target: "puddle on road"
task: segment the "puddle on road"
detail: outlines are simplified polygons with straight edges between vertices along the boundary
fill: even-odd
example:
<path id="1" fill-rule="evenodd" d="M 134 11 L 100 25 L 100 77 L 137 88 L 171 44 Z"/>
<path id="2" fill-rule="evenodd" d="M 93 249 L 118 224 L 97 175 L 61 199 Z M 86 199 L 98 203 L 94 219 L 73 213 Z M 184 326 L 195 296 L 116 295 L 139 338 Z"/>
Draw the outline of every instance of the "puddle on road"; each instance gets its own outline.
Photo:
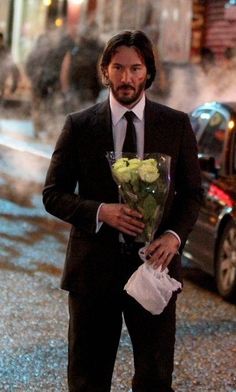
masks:
<path id="1" fill-rule="evenodd" d="M 0 249 L 1 263 L 0 268 L 10 269 L 16 272 L 27 272 L 30 274 L 39 272 L 58 276 L 61 271 L 64 261 L 67 240 L 70 226 L 50 216 L 45 210 L 42 202 L 41 189 L 41 185 L 31 181 L 22 180 L 19 185 L 16 179 L 3 174 L 3 180 L 0 184 L 0 192 L 1 196 L 0 203 Z"/>

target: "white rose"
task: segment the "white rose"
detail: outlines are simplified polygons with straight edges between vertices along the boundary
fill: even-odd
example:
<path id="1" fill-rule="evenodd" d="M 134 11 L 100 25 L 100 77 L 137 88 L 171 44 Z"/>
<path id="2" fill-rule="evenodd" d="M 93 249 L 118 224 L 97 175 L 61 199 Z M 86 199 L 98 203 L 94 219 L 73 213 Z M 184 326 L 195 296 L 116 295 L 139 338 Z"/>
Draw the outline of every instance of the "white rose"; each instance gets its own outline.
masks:
<path id="1" fill-rule="evenodd" d="M 131 172 L 128 166 L 123 166 L 125 167 L 120 167 L 116 169 L 113 170 L 114 176 L 117 178 L 118 182 L 122 183 L 126 183 L 130 181 L 131 179 Z"/>
<path id="2" fill-rule="evenodd" d="M 128 158 L 121 158 L 117 160 L 113 165 L 113 169 L 115 170 L 122 167 L 127 167 L 128 163 L 126 162 L 128 162 Z"/>
<path id="3" fill-rule="evenodd" d="M 144 164 L 145 160 L 142 165 L 138 168 L 138 173 L 142 181 L 150 183 L 156 181 L 159 176 L 160 175 L 155 162 L 155 166 L 152 162 L 149 164 L 145 163 Z"/>
<path id="4" fill-rule="evenodd" d="M 157 165 L 157 161 L 155 159 L 151 158 L 150 159 L 146 159 L 142 161 L 142 164 L 145 165 L 151 165 L 156 167 Z"/>
<path id="5" fill-rule="evenodd" d="M 137 158 L 132 158 L 134 159 L 129 159 L 128 162 L 129 166 L 135 166 L 133 165 L 138 166 L 140 165 L 142 161 L 141 160 Z"/>

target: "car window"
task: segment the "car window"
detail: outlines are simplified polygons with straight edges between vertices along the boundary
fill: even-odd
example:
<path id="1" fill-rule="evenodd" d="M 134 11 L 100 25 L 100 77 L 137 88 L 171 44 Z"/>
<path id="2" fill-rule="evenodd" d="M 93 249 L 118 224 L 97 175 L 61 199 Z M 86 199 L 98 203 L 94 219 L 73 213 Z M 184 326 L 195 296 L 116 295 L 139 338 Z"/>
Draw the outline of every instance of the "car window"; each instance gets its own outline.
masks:
<path id="1" fill-rule="evenodd" d="M 233 153 L 233 172 L 235 175 L 236 171 L 236 138 L 234 138 Z"/>
<path id="2" fill-rule="evenodd" d="M 191 113 L 190 116 L 190 121 L 194 132 L 196 136 L 197 141 L 199 140 L 202 134 L 202 133 L 210 119 L 211 115 L 212 112 L 213 114 L 213 110 L 211 109 L 207 109 L 203 108 L 205 109 L 198 109 Z"/>
<path id="3" fill-rule="evenodd" d="M 200 153 L 212 156 L 215 158 L 216 164 L 218 166 L 220 166 L 222 161 L 222 154 L 223 150 L 226 131 L 227 125 L 227 121 L 224 115 L 218 111 L 214 111 L 211 115 L 204 129 L 198 142 L 199 150 Z"/>

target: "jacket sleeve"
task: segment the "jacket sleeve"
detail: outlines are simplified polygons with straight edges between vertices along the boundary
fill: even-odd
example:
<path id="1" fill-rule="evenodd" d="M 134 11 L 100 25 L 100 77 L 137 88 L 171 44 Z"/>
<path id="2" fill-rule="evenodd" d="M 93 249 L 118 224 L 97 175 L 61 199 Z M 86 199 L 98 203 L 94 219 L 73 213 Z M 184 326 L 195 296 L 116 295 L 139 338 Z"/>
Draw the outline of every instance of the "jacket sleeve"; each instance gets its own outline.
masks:
<path id="1" fill-rule="evenodd" d="M 86 231 L 89 233 L 95 233 L 96 227 L 96 215 L 100 202 L 92 200 L 85 200 L 80 197 L 79 192 L 76 191 L 78 185 L 79 161 L 76 156 L 79 154 L 77 143 L 78 144 L 73 127 L 71 116 L 69 115 L 66 120 L 65 124 L 59 137 L 54 150 L 46 177 L 46 179 L 43 191 L 43 201 L 46 211 L 58 218 L 73 225 L 79 229 Z"/>
<path id="2" fill-rule="evenodd" d="M 201 186 L 201 176 L 198 158 L 197 143 L 189 120 L 186 114 L 184 118 L 182 138 L 179 151 L 176 170 L 175 193 L 174 199 L 171 208 L 166 228 L 172 230 L 178 234 L 181 240 L 181 249 L 183 248 L 189 234 L 192 230 L 195 223 L 196 222 L 203 197 L 203 190 Z"/>

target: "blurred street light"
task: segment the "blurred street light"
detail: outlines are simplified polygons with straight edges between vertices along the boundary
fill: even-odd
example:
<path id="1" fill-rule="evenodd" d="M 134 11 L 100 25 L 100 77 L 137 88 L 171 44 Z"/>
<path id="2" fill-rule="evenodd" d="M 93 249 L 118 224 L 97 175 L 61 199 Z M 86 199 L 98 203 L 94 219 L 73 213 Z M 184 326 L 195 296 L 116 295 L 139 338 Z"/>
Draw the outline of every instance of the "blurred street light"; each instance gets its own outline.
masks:
<path id="1" fill-rule="evenodd" d="M 44 5 L 46 6 L 50 6 L 52 2 L 51 0 L 43 0 Z"/>

